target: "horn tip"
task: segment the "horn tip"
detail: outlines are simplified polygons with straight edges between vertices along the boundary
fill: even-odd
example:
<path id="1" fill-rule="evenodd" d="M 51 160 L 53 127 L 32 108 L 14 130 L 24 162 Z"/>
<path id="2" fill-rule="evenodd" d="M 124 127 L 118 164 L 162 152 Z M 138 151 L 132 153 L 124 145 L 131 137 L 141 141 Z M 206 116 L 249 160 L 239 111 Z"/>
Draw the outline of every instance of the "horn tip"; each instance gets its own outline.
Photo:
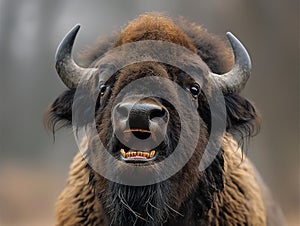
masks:
<path id="1" fill-rule="evenodd" d="M 229 40 L 231 44 L 235 42 L 241 44 L 237 37 L 235 35 L 234 36 L 232 32 L 226 32 L 226 35 Z"/>
<path id="2" fill-rule="evenodd" d="M 236 57 L 237 56 L 239 55 L 239 59 L 243 60 L 241 61 L 243 62 L 235 62 L 238 63 L 244 67 L 243 69 L 246 71 L 250 71 L 252 67 L 251 59 L 249 55 L 249 54 L 244 46 L 235 35 L 234 35 L 230 32 L 226 32 L 226 35 L 232 47 Z M 237 51 L 239 52 L 239 54 L 235 53 L 238 52 Z"/>
<path id="3" fill-rule="evenodd" d="M 76 30 L 78 32 L 81 27 L 81 24 L 79 23 L 77 23 L 73 28 L 72 30 Z"/>
<path id="4" fill-rule="evenodd" d="M 233 36 L 232 32 L 228 31 L 227 33 L 226 31 L 226 33 L 227 38 L 229 36 Z"/>
<path id="5" fill-rule="evenodd" d="M 58 64 L 64 57 L 71 57 L 72 47 L 75 40 L 75 38 L 81 26 L 78 22 L 67 34 L 61 42 L 58 47 L 55 55 L 55 59 Z"/>

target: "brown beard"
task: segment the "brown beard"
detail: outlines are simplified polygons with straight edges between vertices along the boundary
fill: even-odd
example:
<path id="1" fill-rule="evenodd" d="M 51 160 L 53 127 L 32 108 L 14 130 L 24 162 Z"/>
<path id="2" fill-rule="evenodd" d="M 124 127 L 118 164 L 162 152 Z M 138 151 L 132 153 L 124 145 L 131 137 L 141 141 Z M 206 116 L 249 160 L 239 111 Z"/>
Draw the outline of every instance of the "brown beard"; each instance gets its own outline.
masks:
<path id="1" fill-rule="evenodd" d="M 118 226 L 137 225 L 144 225 L 151 226 L 158 225 L 163 222 L 165 222 L 169 215 L 170 210 L 167 208 L 170 197 L 168 196 L 171 194 L 169 182 L 165 182 L 152 185 L 139 187 L 128 186 L 122 185 L 115 183 L 109 183 L 107 191 L 108 194 L 105 200 L 105 209 L 110 217 L 111 221 L 111 225 Z"/>
<path id="2" fill-rule="evenodd" d="M 128 186 L 109 181 L 105 179 L 97 173 L 94 174 L 91 182 L 95 188 L 99 201 L 102 205 L 105 213 L 111 221 L 111 225 L 117 226 L 138 225 L 153 226 L 162 224 L 167 225 L 190 225 L 185 219 L 194 219 L 194 223 L 201 223 L 207 226 L 208 218 L 208 212 L 212 206 L 214 194 L 223 190 L 224 183 L 223 180 L 223 153 L 221 151 L 208 169 L 204 173 L 198 181 L 190 191 L 185 187 L 181 186 L 181 184 L 189 183 L 189 181 L 178 181 L 178 178 L 182 178 L 185 173 L 181 171 L 188 171 L 185 167 L 179 172 L 168 180 L 156 184 L 145 186 Z"/>

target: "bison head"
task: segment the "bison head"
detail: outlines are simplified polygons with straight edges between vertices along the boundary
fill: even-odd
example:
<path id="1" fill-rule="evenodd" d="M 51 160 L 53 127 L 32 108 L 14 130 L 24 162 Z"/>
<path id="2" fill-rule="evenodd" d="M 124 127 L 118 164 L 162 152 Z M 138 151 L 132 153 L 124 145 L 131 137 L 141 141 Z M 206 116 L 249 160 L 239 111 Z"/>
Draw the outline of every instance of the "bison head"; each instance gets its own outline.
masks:
<path id="1" fill-rule="evenodd" d="M 232 59 L 227 49 L 219 39 L 203 30 L 191 29 L 184 25 L 177 25 L 165 18 L 154 19 L 150 16 L 145 16 L 133 22 L 123 31 L 93 50 L 89 54 L 90 63 L 88 67 L 77 66 L 72 57 L 72 48 L 80 26 L 76 25 L 61 42 L 56 55 L 56 68 L 59 76 L 69 90 L 56 99 L 49 109 L 47 114 L 52 130 L 59 121 L 73 126 L 79 135 L 83 130 L 86 147 L 81 149 L 90 169 L 90 182 L 95 188 L 96 194 L 107 216 L 114 225 L 157 225 L 169 221 L 173 226 L 170 216 L 188 215 L 186 206 L 194 206 L 201 210 L 198 215 L 205 215 L 211 205 L 213 193 L 223 189 L 223 161 L 221 143 L 227 133 L 250 136 L 254 130 L 257 118 L 254 106 L 238 94 L 244 87 L 250 75 L 251 63 L 247 51 L 234 35 L 227 33 L 234 55 L 234 63 L 231 69 L 226 73 Z M 203 157 L 208 164 L 202 170 L 198 170 Z"/>

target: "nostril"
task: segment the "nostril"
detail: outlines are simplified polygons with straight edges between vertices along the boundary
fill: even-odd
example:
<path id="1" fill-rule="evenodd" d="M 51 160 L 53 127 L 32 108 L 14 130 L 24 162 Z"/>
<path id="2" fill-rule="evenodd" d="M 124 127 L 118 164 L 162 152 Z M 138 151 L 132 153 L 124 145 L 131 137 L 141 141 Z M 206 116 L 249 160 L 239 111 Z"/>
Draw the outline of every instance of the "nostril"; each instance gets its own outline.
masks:
<path id="1" fill-rule="evenodd" d="M 152 120 L 156 118 L 164 118 L 166 114 L 166 110 L 163 108 L 159 109 L 153 109 L 150 113 L 149 119 Z"/>

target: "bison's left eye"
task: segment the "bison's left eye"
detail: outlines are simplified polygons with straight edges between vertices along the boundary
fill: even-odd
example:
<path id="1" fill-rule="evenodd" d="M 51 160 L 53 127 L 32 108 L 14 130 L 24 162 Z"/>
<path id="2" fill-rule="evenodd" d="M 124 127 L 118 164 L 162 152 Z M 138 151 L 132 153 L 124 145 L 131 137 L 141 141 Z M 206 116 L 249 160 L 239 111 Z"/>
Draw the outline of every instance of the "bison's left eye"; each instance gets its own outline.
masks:
<path id="1" fill-rule="evenodd" d="M 196 97 L 199 95 L 200 91 L 200 86 L 196 83 L 192 84 L 190 87 L 190 91 L 193 96 Z"/>
<path id="2" fill-rule="evenodd" d="M 100 94 L 102 97 L 105 93 L 107 89 L 107 86 L 105 84 L 101 84 L 99 87 Z"/>

